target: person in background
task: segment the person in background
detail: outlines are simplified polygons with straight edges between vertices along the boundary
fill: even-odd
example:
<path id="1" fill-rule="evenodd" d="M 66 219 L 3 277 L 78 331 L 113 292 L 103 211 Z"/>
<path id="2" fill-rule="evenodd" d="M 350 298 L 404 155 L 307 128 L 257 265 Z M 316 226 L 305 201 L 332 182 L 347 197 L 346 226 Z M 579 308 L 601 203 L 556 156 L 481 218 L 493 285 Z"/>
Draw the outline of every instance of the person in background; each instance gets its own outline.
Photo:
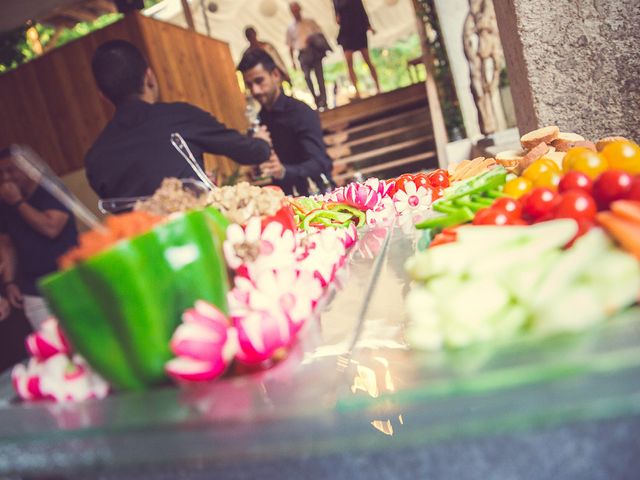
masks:
<path id="1" fill-rule="evenodd" d="M 57 270 L 56 259 L 76 245 L 77 241 L 76 225 L 67 208 L 63 205 L 36 182 L 25 175 L 14 163 L 9 150 L 5 149 L 0 152 L 0 258 L 3 266 L 1 275 L 5 296 L 13 308 L 22 310 L 35 331 L 50 314 L 45 302 L 38 292 L 36 283 L 39 278 Z"/>
<path id="2" fill-rule="evenodd" d="M 209 113 L 187 103 L 159 103 L 159 88 L 156 76 L 139 50 L 132 44 L 123 40 L 112 40 L 101 45 L 94 54 L 92 61 L 92 69 L 99 90 L 116 108 L 115 114 L 85 156 L 86 174 L 90 185 L 100 198 L 115 197 L 133 197 L 153 194 L 165 177 L 196 178 L 195 173 L 170 143 L 171 133 L 180 133 L 203 168 L 203 152 L 227 156 L 241 164 L 259 164 L 269 159 L 270 149 L 266 131 L 259 131 L 251 138 L 227 127 Z"/>
<path id="3" fill-rule="evenodd" d="M 314 20 L 302 17 L 302 10 L 298 2 L 290 2 L 290 9 L 295 20 L 288 27 L 286 35 L 286 42 L 289 48 L 293 67 L 297 69 L 295 52 L 298 51 L 298 59 L 308 87 L 314 98 L 315 103 L 319 110 L 324 110 L 327 106 L 327 98 L 323 70 L 322 61 L 329 47 L 319 26 Z M 317 94 L 311 76 L 313 70 L 318 86 Z"/>
<path id="4" fill-rule="evenodd" d="M 259 49 L 263 50 L 268 54 L 269 54 L 274 61 L 281 74 L 282 80 L 291 84 L 291 80 L 288 73 L 284 62 L 277 50 L 272 44 L 258 40 L 256 29 L 250 26 L 245 29 L 245 36 L 249 43 L 249 47 L 245 51 L 243 55 L 253 49 Z"/>
<path id="5" fill-rule="evenodd" d="M 354 69 L 353 60 L 353 56 L 354 52 L 360 52 L 369 69 L 376 86 L 377 92 L 381 91 L 376 69 L 372 62 L 369 54 L 367 32 L 370 31 L 375 34 L 363 4 L 361 0 L 334 0 L 334 5 L 336 16 L 336 20 L 339 25 L 339 32 L 337 40 L 338 44 L 342 46 L 345 56 L 351 81 L 356 91 L 356 98 L 360 98 L 360 93 L 358 87 L 358 80 Z"/>
<path id="6" fill-rule="evenodd" d="M 270 134 L 274 152 L 269 161 L 261 166 L 263 175 L 272 177 L 275 184 L 279 186 L 288 194 L 306 195 L 310 193 L 309 187 L 313 182 L 319 189 L 326 190 L 332 186 L 331 176 L 332 162 L 327 153 L 318 113 L 302 102 L 282 93 L 280 72 L 272 58 L 263 50 L 251 50 L 243 57 L 237 68 L 242 72 L 246 87 L 255 99 L 262 106 L 259 116 L 262 124 L 266 126 Z"/>

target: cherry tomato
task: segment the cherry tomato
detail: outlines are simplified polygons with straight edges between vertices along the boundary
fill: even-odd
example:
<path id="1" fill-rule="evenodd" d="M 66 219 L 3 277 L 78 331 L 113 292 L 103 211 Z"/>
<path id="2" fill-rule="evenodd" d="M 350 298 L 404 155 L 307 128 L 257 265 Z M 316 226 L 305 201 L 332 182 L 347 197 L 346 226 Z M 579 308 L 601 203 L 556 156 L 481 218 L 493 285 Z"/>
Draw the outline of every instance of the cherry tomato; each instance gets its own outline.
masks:
<path id="1" fill-rule="evenodd" d="M 545 187 L 553 190 L 557 190 L 562 177 L 560 173 L 549 170 L 540 174 L 533 183 L 534 188 L 539 187 Z"/>
<path id="2" fill-rule="evenodd" d="M 573 155 L 570 159 L 568 166 L 569 170 L 579 171 L 584 173 L 592 179 L 597 178 L 600 174 L 608 169 L 608 167 L 606 159 L 598 154 L 588 149 L 584 148 Z M 563 161 L 563 169 L 564 167 L 566 158 L 575 148 L 567 152 Z"/>
<path id="3" fill-rule="evenodd" d="M 626 198 L 627 199 L 636 201 L 640 201 L 640 176 L 637 176 L 633 177 L 631 186 Z"/>
<path id="4" fill-rule="evenodd" d="M 640 146 L 630 141 L 617 141 L 609 144 L 602 150 L 601 154 L 608 162 L 609 167 L 613 169 L 619 169 L 631 174 L 640 174 Z"/>
<path id="5" fill-rule="evenodd" d="M 408 183 L 414 183 L 414 175 L 410 174 L 404 174 L 397 178 L 396 183 L 396 192 L 399 190 L 405 191 L 405 184 Z"/>
<path id="6" fill-rule="evenodd" d="M 518 177 L 506 182 L 503 191 L 503 193 L 513 198 L 517 199 L 521 197 L 532 189 L 533 185 L 531 181 L 523 177 Z"/>
<path id="7" fill-rule="evenodd" d="M 571 218 L 577 221 L 582 220 L 593 220 L 597 212 L 597 209 L 595 201 L 592 196 L 581 190 L 571 190 L 562 194 L 559 202 L 555 211 L 555 218 Z"/>
<path id="8" fill-rule="evenodd" d="M 421 186 L 425 187 L 427 190 L 432 187 L 428 176 L 426 173 L 419 173 L 414 175 L 413 176 L 413 182 L 415 183 L 416 187 L 417 188 Z"/>
<path id="9" fill-rule="evenodd" d="M 559 200 L 559 195 L 551 189 L 545 188 L 535 188 L 528 194 L 522 198 L 522 205 L 523 215 L 532 218 L 534 220 L 554 212 Z"/>
<path id="10" fill-rule="evenodd" d="M 633 179 L 629 174 L 621 170 L 609 170 L 602 173 L 595 182 L 593 188 L 593 196 L 597 201 L 599 206 L 604 209 L 608 207 L 610 203 L 616 200 L 626 198 L 630 191 Z"/>
<path id="11" fill-rule="evenodd" d="M 492 204 L 491 209 L 498 210 L 504 212 L 510 220 L 520 219 L 522 212 L 522 207 L 520 203 L 512 198 L 503 197 L 498 199 Z"/>
<path id="12" fill-rule="evenodd" d="M 523 177 L 527 178 L 533 182 L 542 174 L 546 172 L 552 172 L 559 173 L 560 170 L 556 163 L 549 159 L 542 158 L 535 161 L 528 167 L 524 171 L 522 175 Z"/>
<path id="13" fill-rule="evenodd" d="M 591 194 L 593 187 L 593 183 L 591 179 L 585 174 L 581 172 L 575 171 L 568 171 L 562 178 L 559 184 L 559 191 L 562 193 L 569 190 L 579 189 L 584 191 Z"/>
<path id="14" fill-rule="evenodd" d="M 491 208 L 483 208 L 478 211 L 475 216 L 473 222 L 474 225 L 494 225 L 501 226 L 510 224 L 509 218 L 505 212 L 503 211 Z"/>
<path id="15" fill-rule="evenodd" d="M 584 147 L 574 147 L 567 151 L 563 158 L 562 165 L 562 169 L 565 173 L 572 170 L 572 166 L 575 161 L 579 159 L 585 159 L 592 158 L 599 155 L 591 149 Z"/>
<path id="16" fill-rule="evenodd" d="M 427 175 L 431 186 L 436 187 L 443 187 L 445 188 L 450 186 L 450 182 L 448 172 L 442 169 L 437 169 Z"/>
<path id="17" fill-rule="evenodd" d="M 446 190 L 442 187 L 431 187 L 432 195 L 432 201 L 434 201 L 440 198 L 444 195 L 444 190 Z"/>

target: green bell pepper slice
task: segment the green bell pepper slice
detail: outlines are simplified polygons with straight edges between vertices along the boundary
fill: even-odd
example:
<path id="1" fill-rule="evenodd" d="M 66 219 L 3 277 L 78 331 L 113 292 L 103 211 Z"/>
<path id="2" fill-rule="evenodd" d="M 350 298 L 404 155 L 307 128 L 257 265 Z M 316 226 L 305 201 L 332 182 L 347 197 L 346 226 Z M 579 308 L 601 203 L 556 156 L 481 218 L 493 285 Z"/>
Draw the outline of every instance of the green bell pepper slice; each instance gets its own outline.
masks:
<path id="1" fill-rule="evenodd" d="M 227 312 L 228 275 L 221 248 L 228 222 L 217 210 L 209 208 L 204 210 L 189 212 L 136 237 L 119 242 L 110 248 L 69 269 L 47 276 L 40 281 L 39 287 L 73 346 L 90 364 L 100 374 L 117 388 L 129 390 L 139 390 L 167 381 L 163 366 L 172 356 L 168 344 L 180 321 L 182 313 L 198 300 L 207 300 Z"/>

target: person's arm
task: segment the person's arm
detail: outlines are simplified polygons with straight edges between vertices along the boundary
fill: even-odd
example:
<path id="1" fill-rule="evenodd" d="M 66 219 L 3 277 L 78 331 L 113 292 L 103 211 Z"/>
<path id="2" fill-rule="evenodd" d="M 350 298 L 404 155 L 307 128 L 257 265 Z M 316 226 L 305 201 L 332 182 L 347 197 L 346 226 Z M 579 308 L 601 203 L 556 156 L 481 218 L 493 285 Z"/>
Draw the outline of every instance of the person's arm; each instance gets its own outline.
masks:
<path id="1" fill-rule="evenodd" d="M 2 265 L 0 276 L 2 280 L 2 285 L 8 301 L 14 308 L 22 308 L 22 295 L 18 286 L 15 281 L 16 279 L 16 256 L 14 248 L 10 238 L 6 233 L 0 232 L 0 262 Z"/>
<path id="2" fill-rule="evenodd" d="M 294 134 L 301 144 L 303 153 L 303 161 L 297 164 L 287 164 L 284 179 L 291 180 L 296 177 L 300 178 L 313 177 L 318 177 L 321 173 L 325 173 L 331 170 L 331 162 L 326 151 L 326 147 L 324 141 L 319 116 L 313 110 L 305 108 L 296 128 Z"/>
<path id="3" fill-rule="evenodd" d="M 69 214 L 63 211 L 55 209 L 50 209 L 42 211 L 30 205 L 27 200 L 23 198 L 22 194 L 16 185 L 10 182 L 5 182 L 0 187 L 0 198 L 8 205 L 15 209 L 29 226 L 39 233 L 51 239 L 58 237 L 69 219 Z"/>
<path id="4" fill-rule="evenodd" d="M 196 143 L 206 152 L 226 156 L 238 163 L 249 165 L 262 163 L 268 159 L 270 154 L 270 147 L 268 143 L 261 139 L 248 137 L 233 129 L 228 128 L 209 113 L 191 106 L 185 121 L 185 130 L 183 136 L 189 141 Z"/>

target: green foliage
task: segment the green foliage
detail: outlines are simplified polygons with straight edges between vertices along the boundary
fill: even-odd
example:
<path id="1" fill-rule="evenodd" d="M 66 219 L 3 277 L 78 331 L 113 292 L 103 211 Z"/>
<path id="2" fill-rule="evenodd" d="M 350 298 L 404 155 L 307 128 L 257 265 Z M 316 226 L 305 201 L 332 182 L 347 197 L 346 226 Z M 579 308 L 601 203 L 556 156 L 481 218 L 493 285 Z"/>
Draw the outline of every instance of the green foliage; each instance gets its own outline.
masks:
<path id="1" fill-rule="evenodd" d="M 0 37 L 0 74 L 18 67 L 18 66 L 31 60 L 37 56 L 28 41 L 26 36 L 27 26 L 23 26 L 13 31 L 1 34 Z M 91 22 L 81 22 L 69 29 L 63 29 L 56 41 L 56 47 L 86 35 L 94 31 L 105 27 L 122 18 L 122 14 L 116 13 L 104 15 Z M 55 33 L 54 28 L 50 26 L 36 23 L 35 27 L 38 32 L 42 46 L 46 48 L 47 44 L 51 41 Z"/>

